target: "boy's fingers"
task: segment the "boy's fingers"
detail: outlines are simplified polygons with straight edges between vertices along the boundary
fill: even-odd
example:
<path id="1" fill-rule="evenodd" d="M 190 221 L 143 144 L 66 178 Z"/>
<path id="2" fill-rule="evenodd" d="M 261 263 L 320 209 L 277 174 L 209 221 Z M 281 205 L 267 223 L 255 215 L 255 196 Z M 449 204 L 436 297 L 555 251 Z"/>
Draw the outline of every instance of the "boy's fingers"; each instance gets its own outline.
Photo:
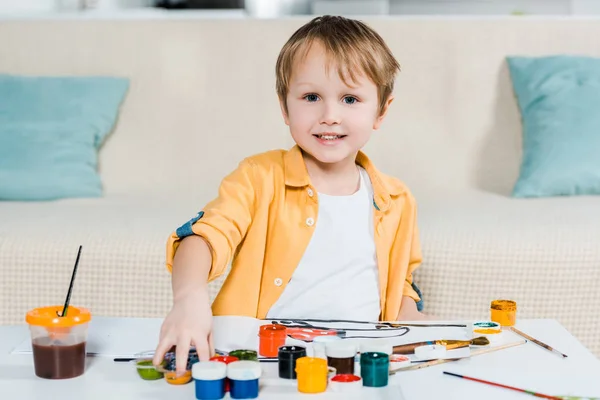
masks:
<path id="1" fill-rule="evenodd" d="M 190 346 L 190 336 L 184 336 L 179 339 L 176 348 L 176 374 L 181 375 L 185 373 L 186 369 Z"/>
<path id="2" fill-rule="evenodd" d="M 209 351 L 209 353 L 211 357 L 215 355 L 215 351 L 213 342 L 213 338 L 212 331 L 211 331 L 208 337 Z"/>
<path id="3" fill-rule="evenodd" d="M 200 361 L 208 361 L 210 357 L 209 343 L 208 342 L 206 337 L 205 336 L 201 336 L 200 335 L 199 340 L 195 339 L 194 340 L 197 353 Z"/>
<path id="4" fill-rule="evenodd" d="M 155 352 L 155 354 L 153 360 L 153 364 L 157 366 L 161 364 L 164 358 L 165 353 L 172 347 L 173 343 L 167 338 L 163 338 L 159 343 Z"/>

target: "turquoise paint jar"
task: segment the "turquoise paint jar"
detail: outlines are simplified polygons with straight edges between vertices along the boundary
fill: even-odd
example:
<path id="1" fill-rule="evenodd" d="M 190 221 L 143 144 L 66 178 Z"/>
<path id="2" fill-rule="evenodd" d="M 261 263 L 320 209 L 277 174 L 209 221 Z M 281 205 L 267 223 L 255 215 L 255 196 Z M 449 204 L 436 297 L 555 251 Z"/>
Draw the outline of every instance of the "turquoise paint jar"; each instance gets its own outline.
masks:
<path id="1" fill-rule="evenodd" d="M 361 373 L 361 377 L 363 381 L 363 386 L 370 387 L 384 387 L 388 385 L 389 371 L 389 355 L 381 352 L 367 352 L 361 354 L 360 359 Z"/>

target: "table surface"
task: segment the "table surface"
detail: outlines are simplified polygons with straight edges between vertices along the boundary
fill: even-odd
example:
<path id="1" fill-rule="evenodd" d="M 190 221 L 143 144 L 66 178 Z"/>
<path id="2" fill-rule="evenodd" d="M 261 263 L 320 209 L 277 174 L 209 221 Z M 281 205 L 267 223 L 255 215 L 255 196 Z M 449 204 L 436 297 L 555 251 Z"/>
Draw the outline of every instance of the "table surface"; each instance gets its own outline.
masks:
<path id="1" fill-rule="evenodd" d="M 295 381 L 276 379 L 277 363 L 262 363 L 265 375 L 261 382 L 260 399 L 354 399 L 380 399 L 409 400 L 445 398 L 458 399 L 514 400 L 534 398 L 525 394 L 444 375 L 443 370 L 505 384 L 556 396 L 572 395 L 600 397 L 600 361 L 555 320 L 519 320 L 517 327 L 540 340 L 553 346 L 570 357 L 565 359 L 531 343 L 471 358 L 413 371 L 405 371 L 390 377 L 390 386 L 387 390 L 364 388 L 354 396 L 329 392 L 317 395 L 302 395 L 296 391 Z M 111 397 L 133 399 L 194 399 L 194 385 L 174 386 L 167 384 L 164 380 L 152 381 L 142 381 L 129 363 L 116 363 L 109 357 L 88 357 L 86 371 L 82 377 L 66 380 L 47 380 L 36 377 L 33 370 L 33 360 L 31 354 L 11 354 L 12 349 L 30 335 L 26 326 L 2 326 L 0 330 L 0 391 L 3 399 L 106 399 Z"/>

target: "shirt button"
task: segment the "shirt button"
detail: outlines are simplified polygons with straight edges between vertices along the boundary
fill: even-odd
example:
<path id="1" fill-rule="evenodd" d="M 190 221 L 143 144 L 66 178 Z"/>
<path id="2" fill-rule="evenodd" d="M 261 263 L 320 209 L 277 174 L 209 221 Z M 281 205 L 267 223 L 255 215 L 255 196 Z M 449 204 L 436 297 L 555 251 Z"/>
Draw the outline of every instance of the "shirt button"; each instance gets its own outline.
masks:
<path id="1" fill-rule="evenodd" d="M 310 227 L 314 225 L 314 219 L 311 217 L 310 217 L 306 219 L 306 225 Z"/>
<path id="2" fill-rule="evenodd" d="M 283 283 L 281 278 L 278 278 L 274 279 L 274 284 L 278 287 L 280 287 L 282 284 Z"/>
<path id="3" fill-rule="evenodd" d="M 312 198 L 314 194 L 313 190 L 310 188 L 308 188 L 307 192 L 309 197 L 311 197 Z"/>

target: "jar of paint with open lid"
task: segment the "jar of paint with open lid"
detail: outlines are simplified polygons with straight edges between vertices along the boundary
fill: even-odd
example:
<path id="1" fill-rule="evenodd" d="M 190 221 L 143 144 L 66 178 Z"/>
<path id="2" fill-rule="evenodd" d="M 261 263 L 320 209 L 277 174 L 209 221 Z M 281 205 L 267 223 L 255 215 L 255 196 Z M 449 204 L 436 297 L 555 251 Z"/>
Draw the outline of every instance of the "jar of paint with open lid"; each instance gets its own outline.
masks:
<path id="1" fill-rule="evenodd" d="M 268 325 L 262 325 L 259 329 L 259 354 L 265 357 L 277 357 L 279 347 L 284 346 L 286 341 L 287 333 L 287 329 L 285 326 L 277 324 L 270 324 Z"/>
<path id="2" fill-rule="evenodd" d="M 258 361 L 253 361 L 244 360 L 233 362 L 227 365 L 227 377 L 230 383 L 230 395 L 232 399 L 252 399 L 258 397 L 259 389 L 259 379 L 262 374 L 262 369 Z"/>
<path id="3" fill-rule="evenodd" d="M 225 380 L 227 373 L 227 364 L 217 361 L 196 362 L 192 367 L 192 374 L 195 384 L 195 389 L 196 399 L 201 400 L 217 400 L 222 399 L 225 395 Z"/>
<path id="4" fill-rule="evenodd" d="M 498 323 L 503 326 L 514 326 L 516 322 L 516 318 L 517 306 L 515 301 L 509 300 L 495 300 L 491 302 L 490 308 L 491 320 Z"/>
<path id="5" fill-rule="evenodd" d="M 229 356 L 235 357 L 239 360 L 254 361 L 258 361 L 258 358 L 257 353 L 255 350 L 245 349 L 237 349 L 239 350 L 230 351 Z"/>
<path id="6" fill-rule="evenodd" d="M 336 341 L 334 342 L 330 342 L 326 344 L 326 353 L 328 365 L 336 369 L 337 374 L 354 374 L 355 359 L 356 353 L 356 346 L 351 343 L 343 341 Z"/>

